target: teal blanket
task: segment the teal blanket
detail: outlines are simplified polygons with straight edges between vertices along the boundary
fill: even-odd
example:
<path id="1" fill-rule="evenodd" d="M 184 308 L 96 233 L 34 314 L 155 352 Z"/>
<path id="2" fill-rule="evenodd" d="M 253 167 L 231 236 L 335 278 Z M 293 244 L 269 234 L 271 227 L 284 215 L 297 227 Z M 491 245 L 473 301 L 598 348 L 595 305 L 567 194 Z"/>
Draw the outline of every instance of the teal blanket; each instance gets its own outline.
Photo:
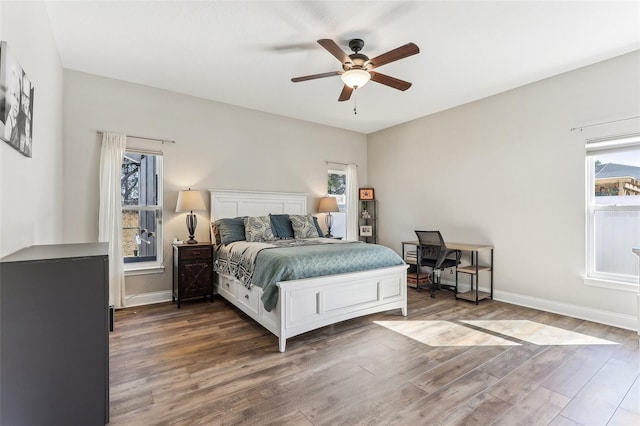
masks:
<path id="1" fill-rule="evenodd" d="M 255 262 L 255 269 L 251 282 L 263 289 L 262 301 L 266 310 L 270 311 L 276 306 L 278 299 L 278 282 L 374 269 L 405 264 L 402 258 L 393 250 L 385 246 L 355 242 L 341 242 L 337 244 L 326 244 L 296 247 L 268 248 L 262 249 L 257 255 Z"/>

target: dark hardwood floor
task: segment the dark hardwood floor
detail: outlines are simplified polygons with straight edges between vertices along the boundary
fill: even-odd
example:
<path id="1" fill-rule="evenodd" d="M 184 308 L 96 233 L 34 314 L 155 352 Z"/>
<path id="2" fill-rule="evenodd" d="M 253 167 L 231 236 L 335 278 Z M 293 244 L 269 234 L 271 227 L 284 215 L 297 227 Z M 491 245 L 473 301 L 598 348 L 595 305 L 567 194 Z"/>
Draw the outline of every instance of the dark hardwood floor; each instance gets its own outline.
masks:
<path id="1" fill-rule="evenodd" d="M 464 301 L 455 301 L 451 292 L 439 291 L 435 299 L 409 288 L 409 315 L 405 318 L 396 310 L 347 321 L 289 339 L 286 353 L 278 353 L 278 339 L 218 296 L 214 303 L 184 301 L 181 309 L 167 303 L 116 311 L 116 329 L 110 336 L 110 371 L 111 425 L 210 425 L 219 424 L 282 425 L 640 425 L 640 357 L 638 336 L 635 332 L 494 301 L 481 302 L 478 306 Z"/>

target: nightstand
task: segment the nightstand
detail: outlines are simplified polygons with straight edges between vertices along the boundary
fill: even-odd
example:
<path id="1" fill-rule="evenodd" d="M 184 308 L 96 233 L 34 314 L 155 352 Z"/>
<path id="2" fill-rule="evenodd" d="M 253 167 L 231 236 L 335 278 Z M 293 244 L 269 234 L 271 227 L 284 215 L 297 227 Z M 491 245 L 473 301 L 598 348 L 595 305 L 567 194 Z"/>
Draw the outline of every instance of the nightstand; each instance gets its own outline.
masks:
<path id="1" fill-rule="evenodd" d="M 206 298 L 208 295 L 213 303 L 213 255 L 211 243 L 203 243 L 201 244 L 179 244 L 173 245 L 173 280 L 172 301 L 177 301 L 177 307 L 180 308 L 181 300 L 199 297 Z"/>

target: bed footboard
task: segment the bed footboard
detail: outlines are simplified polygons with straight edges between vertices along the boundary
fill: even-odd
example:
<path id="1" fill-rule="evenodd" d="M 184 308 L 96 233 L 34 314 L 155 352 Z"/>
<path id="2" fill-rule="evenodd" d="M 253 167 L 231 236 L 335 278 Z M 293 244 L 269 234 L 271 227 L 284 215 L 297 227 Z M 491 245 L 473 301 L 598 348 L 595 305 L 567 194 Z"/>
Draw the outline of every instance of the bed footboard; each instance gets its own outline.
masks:
<path id="1" fill-rule="evenodd" d="M 290 281 L 278 282 L 279 298 L 275 309 L 270 312 L 265 311 L 260 300 L 262 292 L 259 287 L 246 288 L 235 279 L 220 275 L 216 288 L 219 294 L 239 308 L 278 337 L 280 352 L 284 352 L 288 338 L 328 325 L 353 318 L 394 309 L 401 309 L 402 315 L 407 316 L 407 305 L 406 264 L 393 267 L 336 275 Z"/>

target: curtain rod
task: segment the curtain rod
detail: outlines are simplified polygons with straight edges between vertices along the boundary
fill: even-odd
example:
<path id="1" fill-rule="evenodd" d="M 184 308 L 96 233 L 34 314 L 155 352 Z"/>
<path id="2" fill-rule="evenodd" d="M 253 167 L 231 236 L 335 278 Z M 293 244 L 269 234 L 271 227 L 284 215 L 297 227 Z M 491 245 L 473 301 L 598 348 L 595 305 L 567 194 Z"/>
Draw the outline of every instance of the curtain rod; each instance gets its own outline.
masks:
<path id="1" fill-rule="evenodd" d="M 580 130 L 581 131 L 585 128 L 594 127 L 592 126 L 597 126 L 614 123 L 624 121 L 636 119 L 640 118 L 640 116 L 635 116 L 633 117 L 632 117 L 616 120 L 598 123 L 593 124 L 589 125 L 571 128 L 570 131 Z"/>
<path id="2" fill-rule="evenodd" d="M 326 161 L 325 159 L 325 163 L 328 165 L 329 164 L 335 164 L 348 166 L 350 164 L 348 163 L 337 162 L 331 161 Z M 354 163 L 353 163 L 357 168 L 358 166 L 358 165 Z"/>
<path id="3" fill-rule="evenodd" d="M 163 143 L 170 143 L 174 144 L 177 143 L 173 140 L 166 140 L 155 138 L 146 137 L 131 135 L 125 135 L 129 138 L 141 139 L 145 140 L 156 141 Z M 105 131 L 99 130 L 98 129 L 97 134 L 102 135 Z"/>

